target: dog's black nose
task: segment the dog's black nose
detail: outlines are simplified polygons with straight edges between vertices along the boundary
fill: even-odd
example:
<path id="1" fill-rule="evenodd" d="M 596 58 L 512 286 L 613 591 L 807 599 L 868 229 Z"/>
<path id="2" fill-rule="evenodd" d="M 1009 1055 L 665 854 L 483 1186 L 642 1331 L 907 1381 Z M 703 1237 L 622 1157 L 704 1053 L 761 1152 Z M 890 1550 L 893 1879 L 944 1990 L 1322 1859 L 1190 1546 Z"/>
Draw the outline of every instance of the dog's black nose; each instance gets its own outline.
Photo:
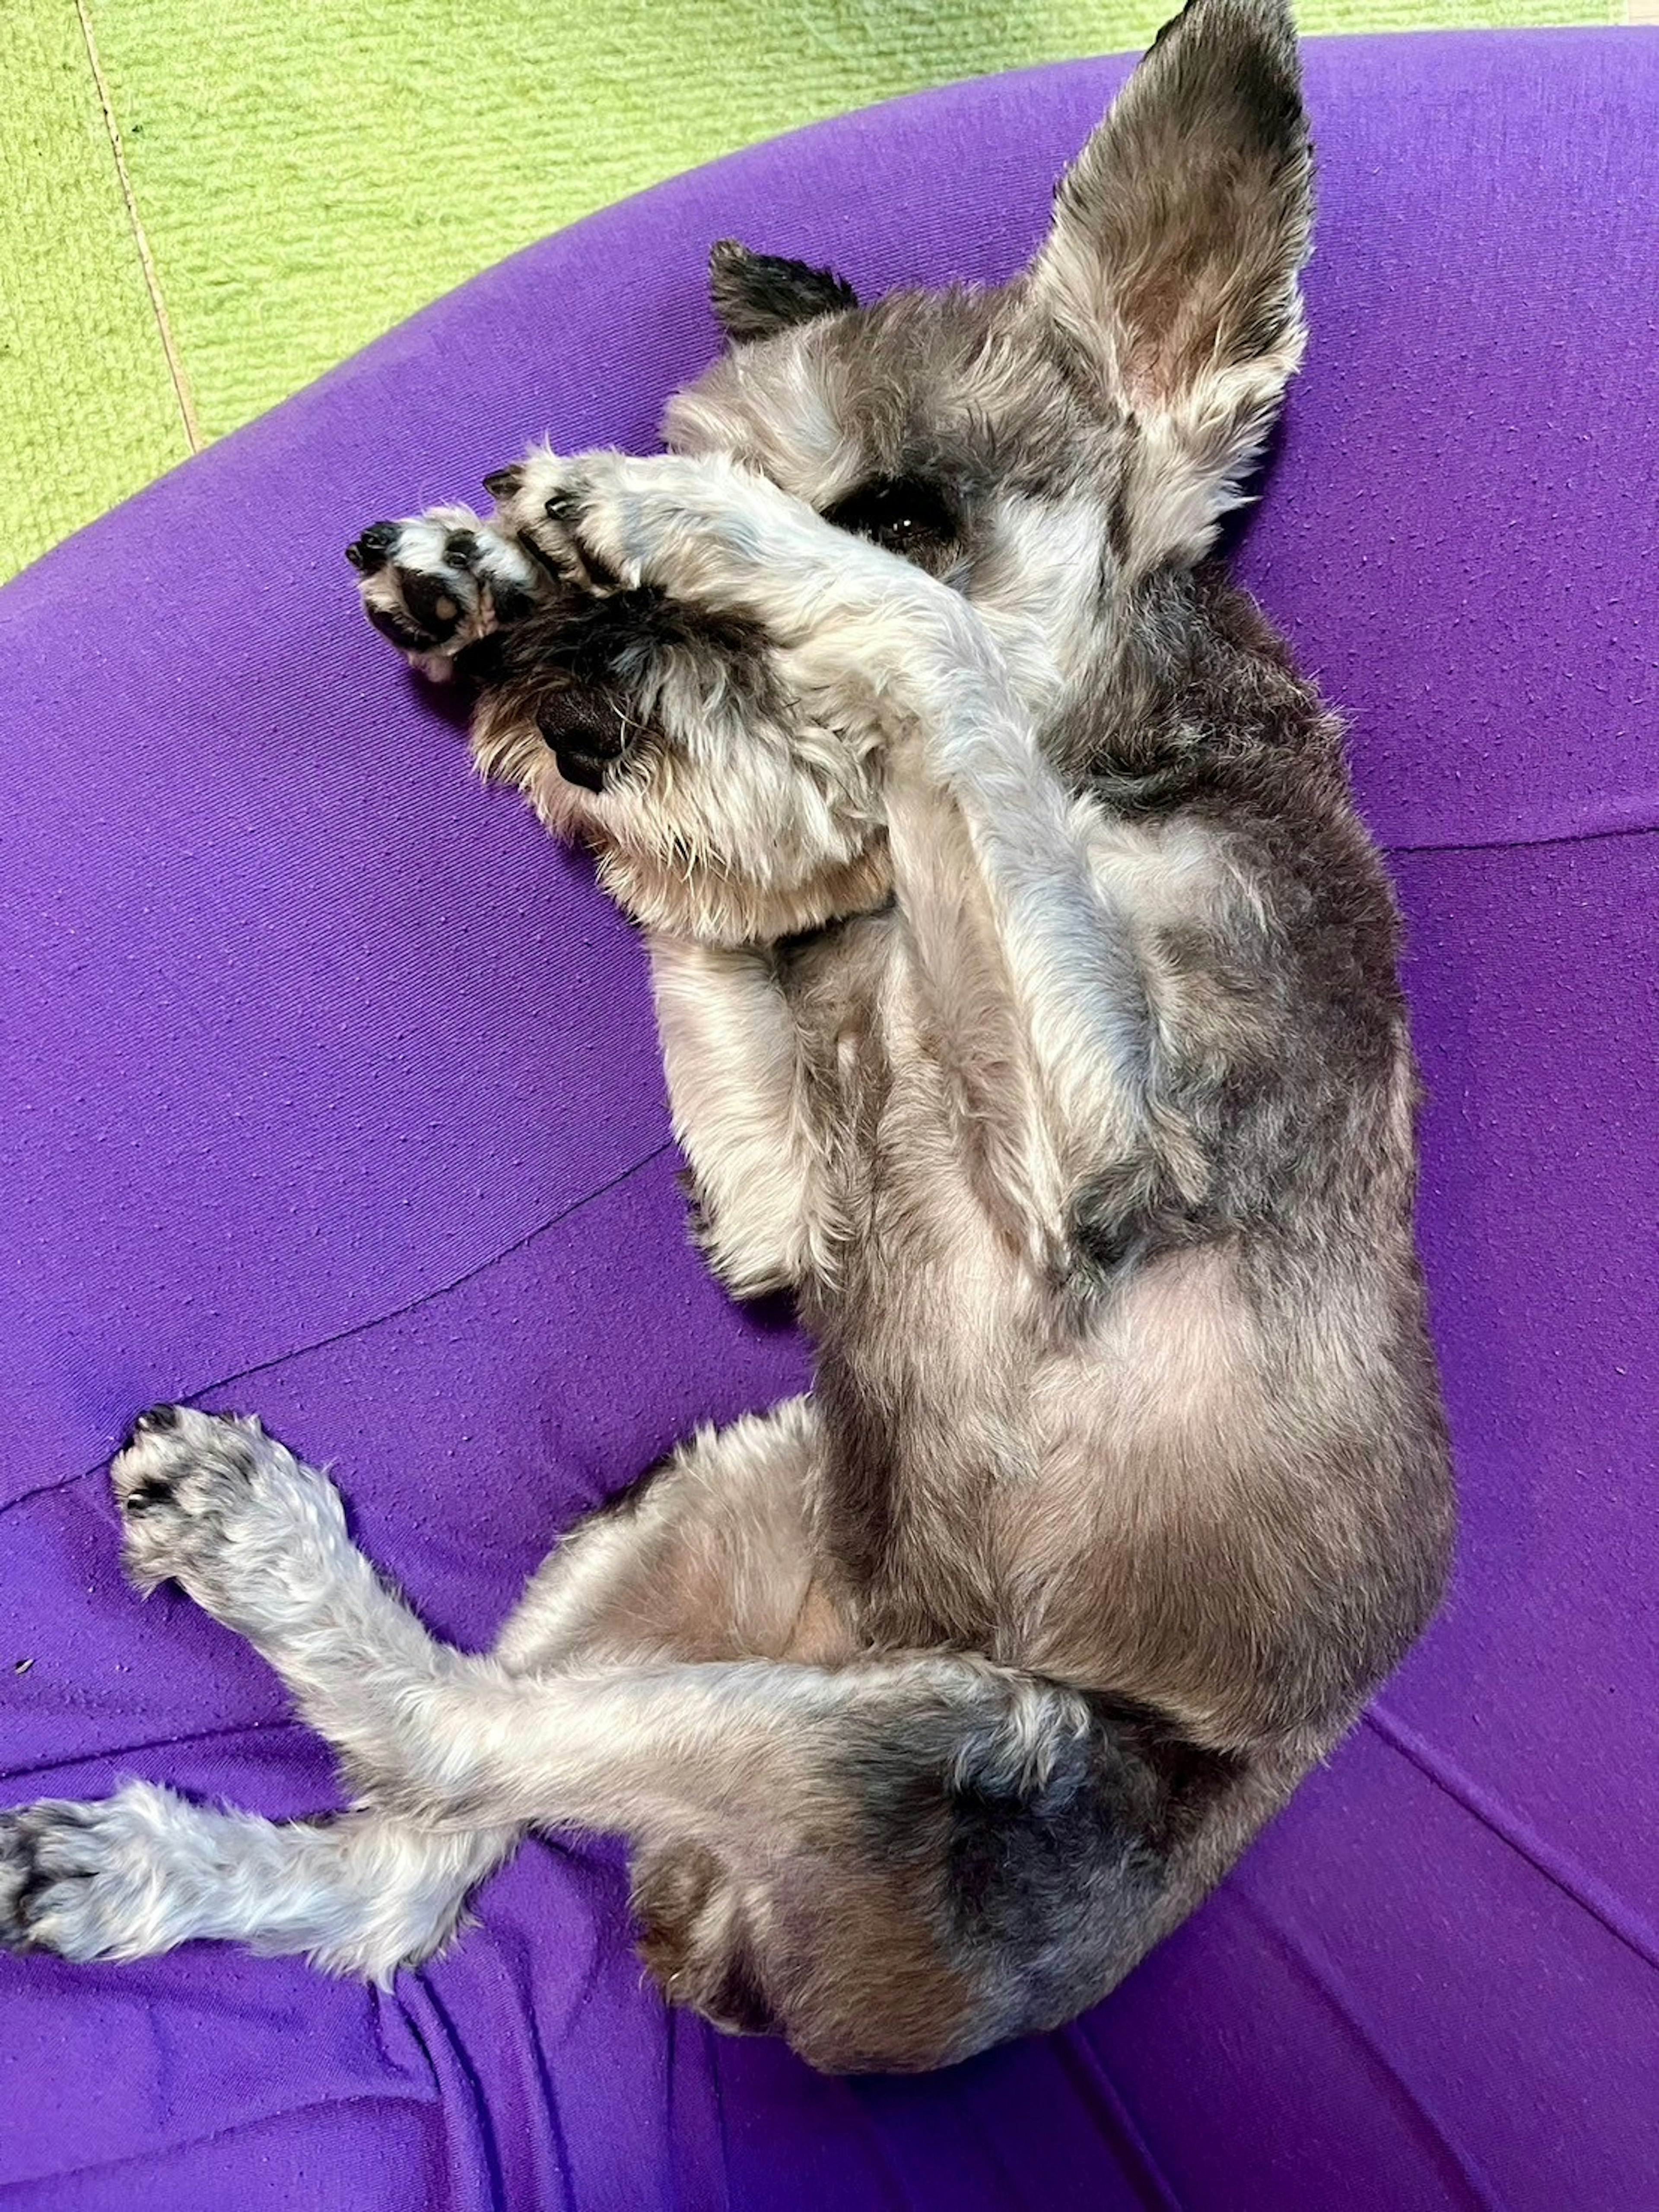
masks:
<path id="1" fill-rule="evenodd" d="M 386 565 L 398 538 L 401 526 L 397 521 L 383 520 L 368 526 L 346 550 L 346 558 L 353 567 L 366 574 L 373 574 Z"/>
<path id="2" fill-rule="evenodd" d="M 605 694 L 572 690 L 560 691 L 538 714 L 538 727 L 554 753 L 560 775 L 567 782 L 594 793 L 603 790 L 608 772 L 628 750 L 629 734 L 619 709 Z"/>

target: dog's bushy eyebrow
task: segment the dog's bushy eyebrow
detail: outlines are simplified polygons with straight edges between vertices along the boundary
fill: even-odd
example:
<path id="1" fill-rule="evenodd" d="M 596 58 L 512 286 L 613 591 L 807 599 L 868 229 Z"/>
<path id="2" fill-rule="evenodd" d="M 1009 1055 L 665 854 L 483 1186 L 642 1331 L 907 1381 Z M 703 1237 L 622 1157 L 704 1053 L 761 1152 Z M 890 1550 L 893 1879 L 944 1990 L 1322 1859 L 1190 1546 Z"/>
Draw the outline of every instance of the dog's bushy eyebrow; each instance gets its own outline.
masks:
<path id="1" fill-rule="evenodd" d="M 803 322 L 857 307 L 859 302 L 852 285 L 829 270 L 792 258 L 754 252 L 732 238 L 717 241 L 709 253 L 709 293 L 716 317 L 728 337 L 738 343 L 763 337 Z"/>

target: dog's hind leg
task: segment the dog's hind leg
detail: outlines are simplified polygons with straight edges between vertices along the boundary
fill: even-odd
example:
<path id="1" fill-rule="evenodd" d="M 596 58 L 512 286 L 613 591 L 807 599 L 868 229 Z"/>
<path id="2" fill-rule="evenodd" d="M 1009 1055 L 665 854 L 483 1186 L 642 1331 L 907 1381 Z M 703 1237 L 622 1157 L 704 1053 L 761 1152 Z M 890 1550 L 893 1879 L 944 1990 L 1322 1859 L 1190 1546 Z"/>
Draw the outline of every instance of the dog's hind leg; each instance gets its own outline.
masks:
<path id="1" fill-rule="evenodd" d="M 196 1938 L 240 1941 L 259 1952 L 307 1954 L 324 1969 L 381 1981 L 435 1952 L 454 1930 L 470 1890 L 518 1844 L 523 1823 L 447 1833 L 374 1810 L 289 1824 L 195 1805 L 166 1790 L 134 1783 L 101 1802 L 44 1802 L 0 1815 L 0 1946 L 54 1952 L 76 1959 L 137 1959 Z M 203 1544 L 211 1529 L 224 1536 L 249 1580 L 264 1580 L 292 1623 L 329 1583 L 334 1562 L 359 1559 L 346 1539 L 337 1498 L 320 1475 L 283 1492 L 286 1516 L 272 1506 L 259 1455 L 307 1475 L 252 1424 L 227 1420 L 176 1407 L 144 1415 L 112 1471 L 126 1524 L 126 1566 L 141 1587 L 152 1586 L 172 1571 L 161 1556 L 167 1518 L 190 1524 Z"/>
<path id="2" fill-rule="evenodd" d="M 0 1817 L 0 1944 L 88 1960 L 147 1956 L 194 1938 L 240 1941 L 263 1953 L 304 1953 L 322 1968 L 380 1981 L 439 1949 L 458 1923 L 468 1891 L 517 1845 L 524 1823 L 447 1832 L 375 1810 L 288 1825 L 197 1806 L 167 1790 L 136 1783 L 100 1803 L 47 1802 Z M 536 1577 L 503 1631 L 495 1656 L 507 1673 L 578 1659 L 586 1665 L 637 1662 L 653 1654 L 707 1658 L 793 1651 L 822 1658 L 847 1644 L 826 1598 L 814 1585 L 806 1556 L 806 1492 L 817 1440 L 811 1401 L 799 1400 L 693 1441 L 568 1535 Z M 283 1540 L 258 1513 L 261 1460 L 295 1481 L 288 1503 L 331 1501 L 329 1487 L 255 1428 L 182 1409 L 158 1409 L 142 1421 L 114 1473 L 128 1525 L 128 1563 L 142 1582 L 165 1572 L 157 1516 L 169 1479 L 183 1487 L 198 1511 L 198 1534 L 245 1482 L 244 1551 L 262 1526 L 267 1562 Z M 297 1515 L 293 1565 L 323 1581 L 334 1540 L 343 1562 L 359 1561 L 333 1511 Z M 368 1596 L 400 1611 L 377 1583 Z"/>
<path id="3" fill-rule="evenodd" d="M 727 2027 L 775 2027 L 819 2065 L 929 2066 L 1071 2015 L 1124 1972 L 1227 1861 L 1226 1833 L 1261 1815 L 1241 1762 L 1180 1743 L 1152 1717 L 1126 1715 L 1060 1686 L 963 1656 L 845 1653 L 829 1666 L 772 1659 L 682 1661 L 665 1654 L 526 1673 L 438 1644 L 349 1543 L 332 1486 L 251 1424 L 167 1408 L 149 1417 L 116 1468 L 131 1570 L 141 1582 L 170 1576 L 263 1651 L 380 1812 L 442 1840 L 487 1832 L 486 1853 L 524 1826 L 608 1830 L 634 1843 L 647 1960 L 669 1990 Z M 669 1541 L 665 1589 L 685 1565 Z M 680 1470 L 694 1494 L 696 1452 Z"/>
<path id="4" fill-rule="evenodd" d="M 262 1954 L 303 1954 L 322 1970 L 386 1983 L 398 1967 L 418 1964 L 441 1948 L 457 1927 L 467 1894 L 519 1842 L 518 1826 L 445 1832 L 368 1810 L 324 1820 L 283 1823 L 196 1805 L 164 1789 L 134 1782 L 107 1800 L 86 1803 L 48 1800 L 0 1817 L 0 1943 L 15 1950 L 51 1952 L 77 1960 L 126 1960 L 160 1954 L 192 1939 L 237 1941 Z"/>
<path id="5" fill-rule="evenodd" d="M 813 1559 L 809 1519 L 820 1436 L 816 1407 L 802 1396 L 717 1431 L 703 1431 L 566 1534 L 533 1577 L 497 1641 L 493 1656 L 513 1673 L 642 1663 L 655 1658 L 707 1661 L 768 1657 L 823 1662 L 850 1655 L 854 1646 L 843 1609 L 823 1584 Z"/>

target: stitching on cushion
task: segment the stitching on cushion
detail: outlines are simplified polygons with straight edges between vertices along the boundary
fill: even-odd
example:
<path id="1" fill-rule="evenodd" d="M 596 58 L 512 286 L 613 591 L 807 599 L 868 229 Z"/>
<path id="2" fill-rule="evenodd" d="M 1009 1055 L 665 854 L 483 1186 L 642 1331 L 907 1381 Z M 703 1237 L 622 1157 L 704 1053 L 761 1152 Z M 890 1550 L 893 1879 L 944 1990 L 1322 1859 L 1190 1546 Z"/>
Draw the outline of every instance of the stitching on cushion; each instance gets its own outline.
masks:
<path id="1" fill-rule="evenodd" d="M 394 1309 L 345 1327 L 325 1336 L 198 1387 L 181 1401 L 185 1403 L 248 1378 L 266 1373 L 320 1350 L 366 1334 L 417 1311 L 472 1282 L 618 1188 L 674 1149 L 667 1140 L 628 1168 L 494 1254 L 448 1282 L 422 1293 Z"/>
<path id="2" fill-rule="evenodd" d="M 1154 2153 L 1146 2133 L 1098 2049 L 1087 2039 L 1085 2017 L 1054 2037 L 1054 2053 L 1082 2098 L 1097 2108 L 1091 2116 L 1111 2142 L 1122 2172 L 1126 2165 L 1133 2168 L 1126 2175 L 1147 2212 L 1187 2212 L 1186 2207 Z"/>
<path id="3" fill-rule="evenodd" d="M 13 1498 L 0 1503 L 0 1517 L 29 1503 L 65 1489 L 103 1470 L 101 1465 L 98 1468 L 86 1469 L 55 1479 L 30 1489 Z"/>
<path id="4" fill-rule="evenodd" d="M 1313 1992 L 1327 2014 L 1339 2022 L 1394 2099 L 1410 2116 L 1445 2179 L 1455 2177 L 1460 2199 L 1478 2212 L 1504 2212 L 1504 2200 L 1474 2156 L 1455 2140 L 1449 2125 L 1364 2015 L 1361 2003 L 1322 1948 L 1306 1934 L 1279 1924 L 1272 1912 L 1242 1884 L 1233 1884 L 1225 1891 L 1233 1909 L 1255 1926 L 1269 1950 Z"/>
<path id="5" fill-rule="evenodd" d="M 104 1770 L 122 1781 L 128 1778 L 124 1762 L 145 1753 L 218 1741 L 290 1734 L 316 1748 L 322 1740 L 292 1714 L 279 1714 L 268 1720 L 249 1720 L 173 1731 L 156 1737 L 138 1740 L 105 1750 L 25 1763 L 0 1769 L 0 1777 L 7 1784 L 90 1768 Z M 204 1802 L 170 1783 L 179 1795 L 191 1795 L 191 1802 Z M 205 1801 L 211 1809 L 220 1801 L 210 1797 Z"/>
<path id="6" fill-rule="evenodd" d="M 397 2087 L 395 2073 L 382 2089 L 348 2089 L 337 2097 L 312 2097 L 295 2106 L 275 2106 L 227 2124 L 111 2154 L 85 2164 L 26 2173 L 0 2181 L 0 2204 L 27 2204 L 30 2193 L 59 2183 L 70 2183 L 136 2167 L 161 2168 L 178 2154 L 236 2142 L 240 2137 L 314 2113 L 331 2115 L 347 2112 L 357 2106 L 408 2107 L 419 2116 L 434 2101 L 413 2087 L 406 2092 Z M 330 1986 L 349 1992 L 360 1985 L 372 1999 L 379 1996 L 371 1987 L 335 1979 Z M 160 2201 L 136 2191 L 125 2201 Z M 173 1965 L 178 1954 L 162 1954 Z M 157 1964 L 155 1959 L 138 1962 L 139 1966 Z"/>
<path id="7" fill-rule="evenodd" d="M 611 1179 L 451 1280 L 417 1295 L 401 1305 L 180 1394 L 180 1402 L 189 1404 L 243 1380 L 265 1374 L 314 1352 L 368 1333 L 408 1316 L 471 1283 L 617 1188 L 674 1150 L 667 1140 Z M 103 1473 L 106 1461 L 92 1467 L 46 1482 L 0 1504 L 0 1517 L 27 1504 Z"/>
<path id="8" fill-rule="evenodd" d="M 1522 851 L 1619 839 L 1646 837 L 1659 833 L 1659 823 L 1638 823 L 1625 826 L 1580 830 L 1545 836 L 1438 842 L 1397 842 L 1379 839 L 1386 855 L 1432 854 L 1495 851 Z"/>
<path id="9" fill-rule="evenodd" d="M 1374 1706 L 1363 1716 L 1364 1724 L 1581 1909 L 1650 1966 L 1659 1969 L 1659 1935 L 1575 1859 L 1550 1844 L 1513 1812 L 1501 1806 L 1442 1753 L 1382 1708 Z"/>

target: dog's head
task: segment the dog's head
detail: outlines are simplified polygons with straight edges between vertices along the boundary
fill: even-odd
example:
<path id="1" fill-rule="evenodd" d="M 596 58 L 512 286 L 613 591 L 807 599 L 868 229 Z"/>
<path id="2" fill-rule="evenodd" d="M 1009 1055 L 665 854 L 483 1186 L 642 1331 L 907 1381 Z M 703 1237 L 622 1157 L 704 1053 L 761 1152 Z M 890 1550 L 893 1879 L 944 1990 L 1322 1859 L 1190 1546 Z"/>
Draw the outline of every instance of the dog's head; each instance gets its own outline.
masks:
<path id="1" fill-rule="evenodd" d="M 1157 40 L 1060 186 L 1050 232 L 1028 270 L 1000 289 L 900 292 L 866 307 L 830 272 L 722 242 L 712 256 L 713 301 L 730 342 L 721 359 L 669 405 L 666 437 L 682 453 L 730 455 L 809 503 L 828 519 L 921 564 L 967 596 L 1041 685 L 1042 723 L 1077 722 L 1083 703 L 1105 696 L 1126 635 L 1144 623 L 1158 580 L 1204 556 L 1265 440 L 1304 344 L 1298 277 L 1310 235 L 1310 156 L 1293 33 L 1283 0 L 1193 0 Z M 790 702 L 766 696 L 763 654 L 657 611 L 676 632 L 639 719 L 650 734 L 637 774 L 588 777 L 577 744 L 575 784 L 542 810 L 599 844 L 613 889 L 647 919 L 723 935 L 778 935 L 877 902 L 886 888 L 878 766 L 791 724 Z M 725 715 L 702 711 L 714 668 L 735 670 L 736 696 L 722 677 Z M 627 750 L 627 734 L 607 724 L 602 744 Z M 562 710 L 581 720 L 581 696 L 573 692 Z"/>

